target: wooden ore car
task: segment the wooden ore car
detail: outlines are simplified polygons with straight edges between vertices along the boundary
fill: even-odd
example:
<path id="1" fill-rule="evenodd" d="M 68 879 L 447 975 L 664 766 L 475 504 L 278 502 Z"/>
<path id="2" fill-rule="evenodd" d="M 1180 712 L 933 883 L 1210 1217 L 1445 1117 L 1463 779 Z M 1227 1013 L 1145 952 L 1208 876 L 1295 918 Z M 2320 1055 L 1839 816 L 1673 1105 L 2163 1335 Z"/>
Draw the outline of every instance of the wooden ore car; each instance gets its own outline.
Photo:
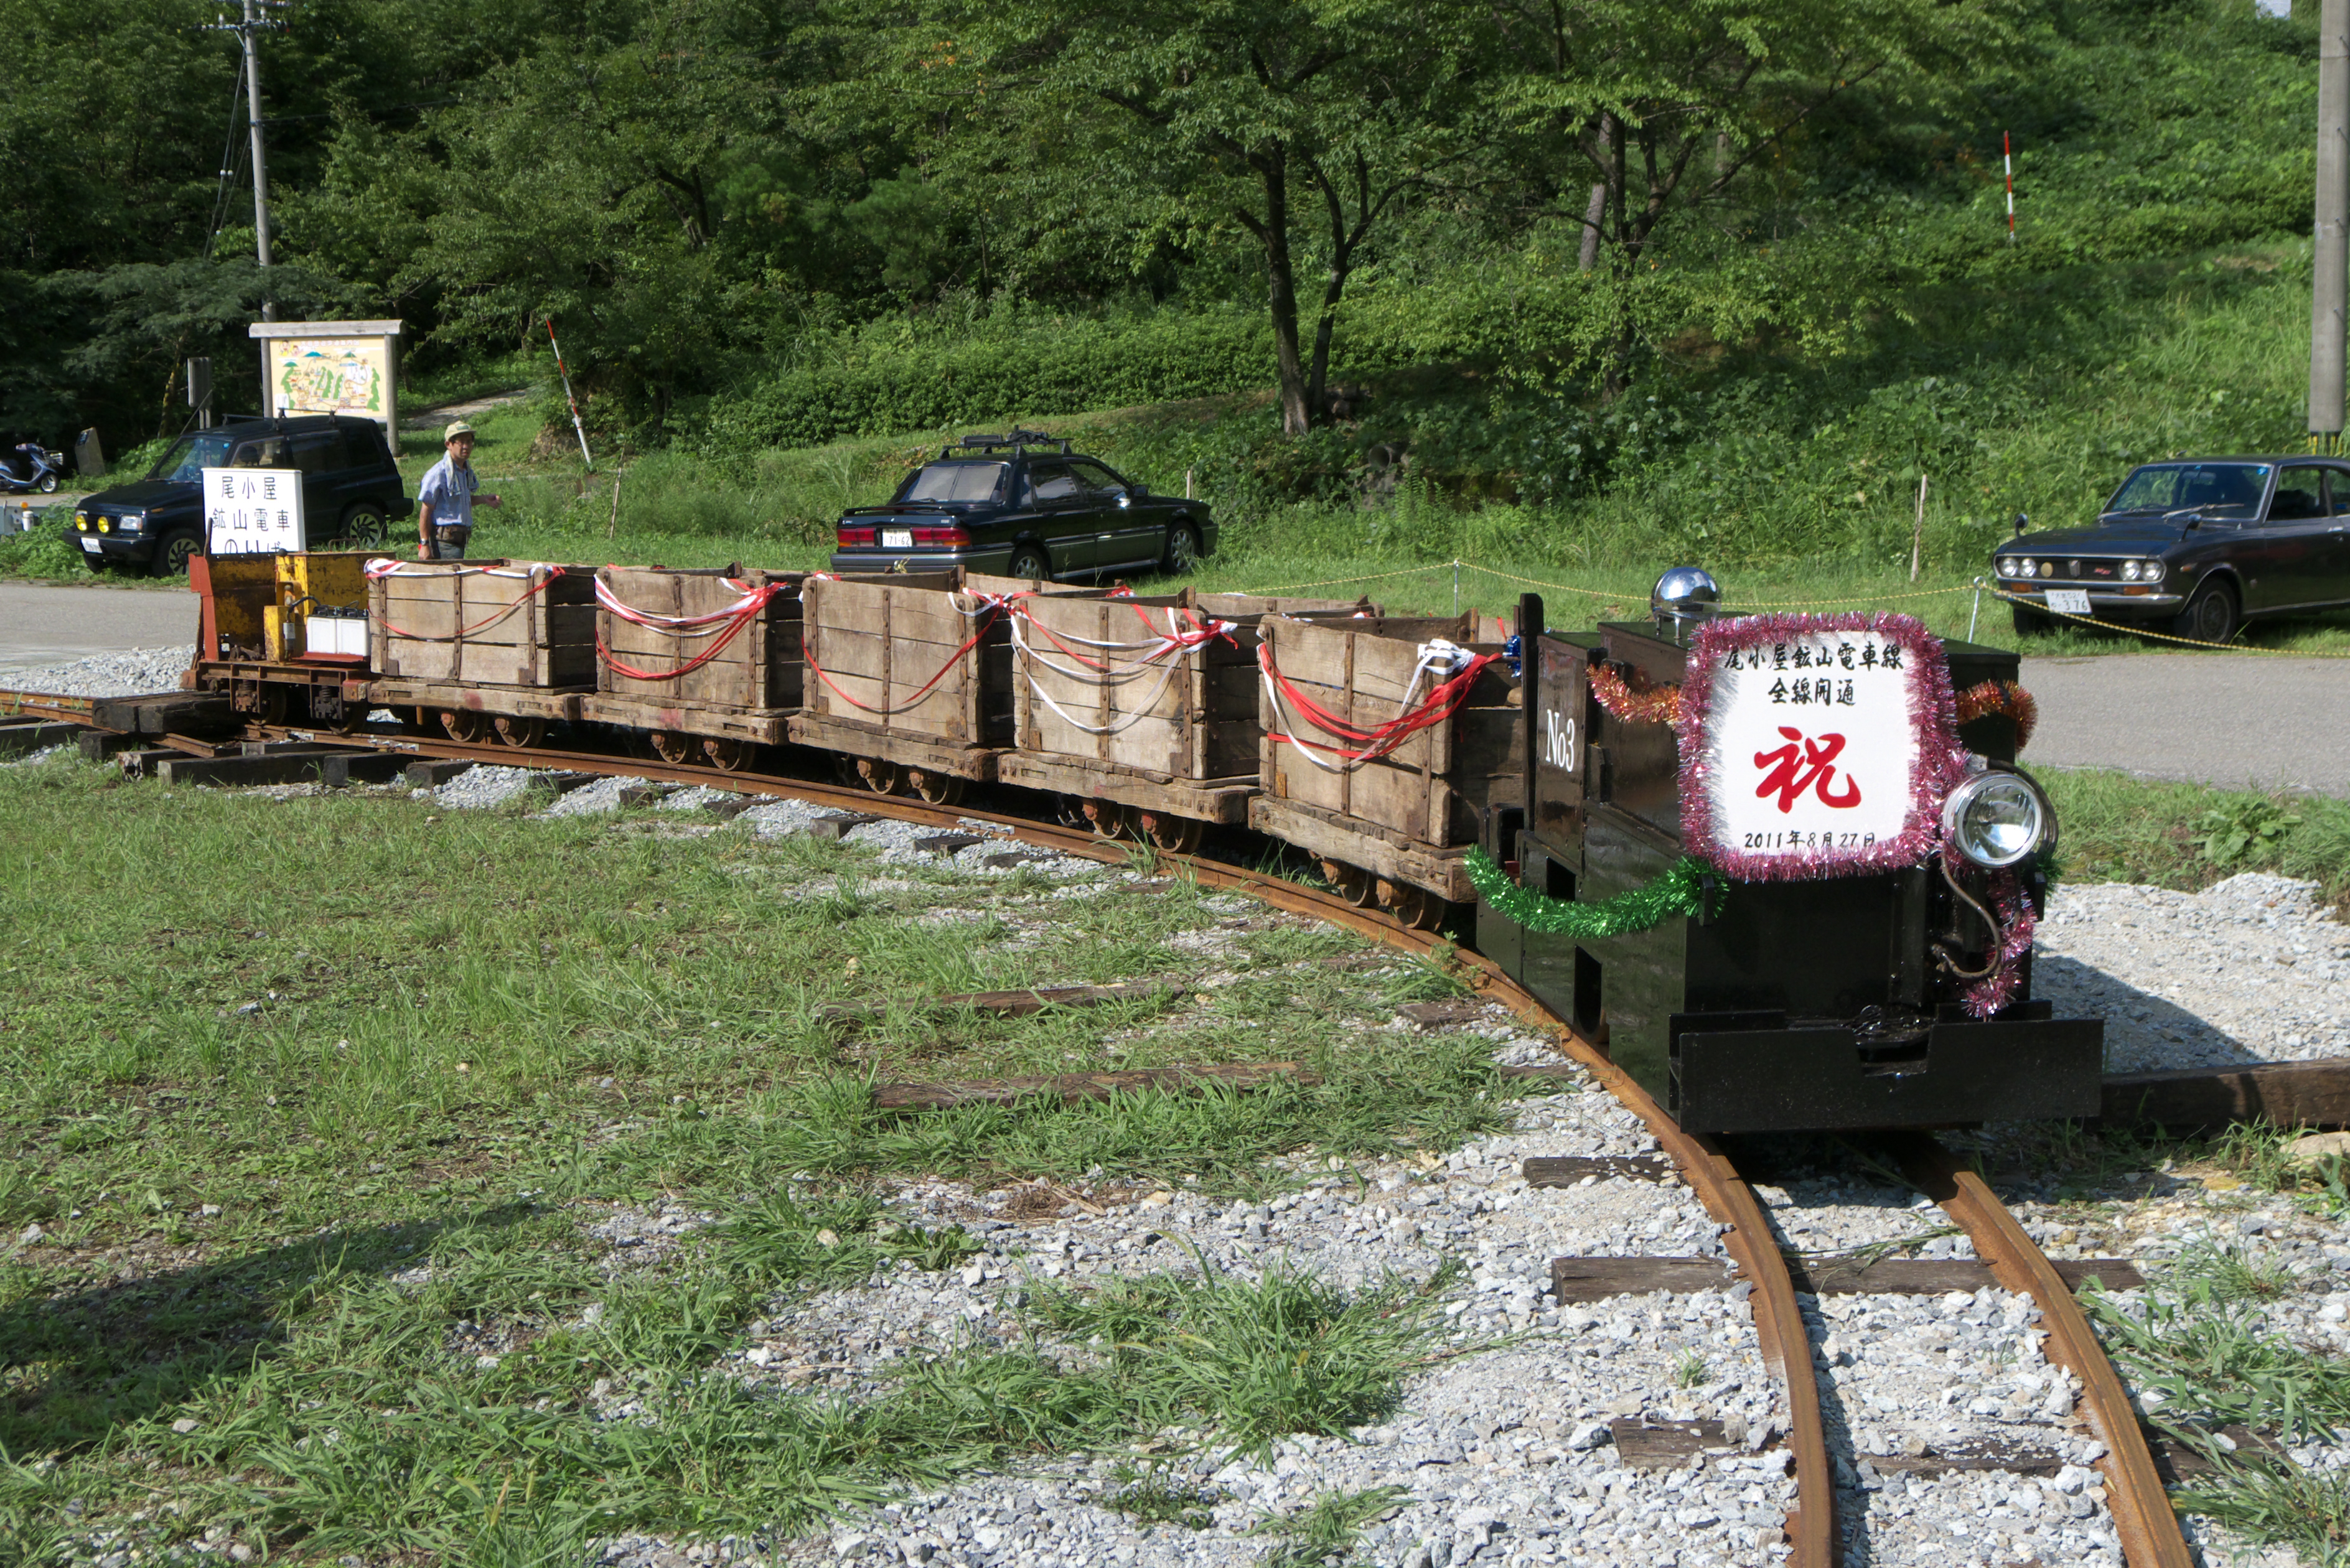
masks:
<path id="1" fill-rule="evenodd" d="M 1639 1081 L 1684 1128 L 1710 1133 L 1908 1127 L 2098 1114 L 2103 1021 L 2059 1019 L 2031 993 L 2031 929 L 2044 903 L 2055 820 L 2037 785 L 2012 766 L 2029 701 L 2015 685 L 2018 656 L 1989 647 L 1937 640 L 1905 617 L 1763 618 L 1700 623 L 1667 613 L 1655 622 L 1535 635 L 1523 640 L 1524 803 L 1489 811 L 1483 846 L 1496 877 L 1478 908 L 1477 945 Z M 1832 848 L 1787 845 L 1796 788 L 1814 819 L 1878 786 L 1868 750 L 1891 751 L 1867 726 L 1925 734 L 1907 806 L 1905 835 L 1840 834 Z M 1846 704 L 1881 658 L 1898 644 L 1913 651 L 1914 711 Z M 1625 898 L 1670 887 L 1677 868 L 1697 909 L 1612 930 L 1596 911 L 1625 912 Z M 1773 706 L 1790 690 L 1814 695 L 1814 679 L 1783 666 L 1809 635 L 1811 659 L 1852 657 L 1856 671 L 1832 665 L 1822 706 Z M 1702 687 L 1718 729 L 1698 730 L 1687 707 Z M 1529 595 L 1519 625 L 1542 626 L 1541 601 Z M 2002 867 L 1969 859 L 1978 841 Z M 1724 820 L 1744 825 L 1733 843 L 1722 843 Z"/>

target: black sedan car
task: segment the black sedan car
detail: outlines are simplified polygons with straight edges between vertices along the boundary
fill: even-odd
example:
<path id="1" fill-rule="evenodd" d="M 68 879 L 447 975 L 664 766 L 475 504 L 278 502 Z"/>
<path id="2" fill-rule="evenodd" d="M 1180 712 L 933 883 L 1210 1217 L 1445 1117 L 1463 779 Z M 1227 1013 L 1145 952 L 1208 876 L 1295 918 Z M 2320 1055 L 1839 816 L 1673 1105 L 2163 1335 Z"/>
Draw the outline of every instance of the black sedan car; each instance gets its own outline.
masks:
<path id="1" fill-rule="evenodd" d="M 2001 587 L 2025 601 L 2012 607 L 2019 633 L 2046 629 L 2053 610 L 2137 625 L 2202 641 L 2223 642 L 2248 618 L 2350 607 L 2350 461 L 2292 456 L 2247 456 L 2165 462 L 2139 466 L 2125 479 L 2091 527 L 2020 535 L 1993 552 L 1992 567 Z"/>
<path id="2" fill-rule="evenodd" d="M 184 575 L 189 558 L 204 548 L 202 470 L 206 467 L 288 468 L 301 472 L 307 538 L 315 545 L 382 546 L 390 522 L 413 514 L 382 426 L 373 420 L 331 416 L 271 418 L 239 416 L 218 427 L 183 434 L 140 480 L 91 494 L 75 507 L 74 535 L 90 569 L 118 565 L 144 567 L 158 576 Z"/>
<path id="3" fill-rule="evenodd" d="M 837 572 L 922 571 L 961 566 L 992 575 L 1039 580 L 1097 579 L 1117 573 L 1159 569 L 1180 574 L 1213 551 L 1217 533 L 1206 502 L 1155 495 L 1094 458 L 1073 452 L 1067 441 L 1021 430 L 1005 436 L 974 435 L 950 445 L 908 477 L 886 504 L 850 509 L 840 517 L 831 566 Z"/>

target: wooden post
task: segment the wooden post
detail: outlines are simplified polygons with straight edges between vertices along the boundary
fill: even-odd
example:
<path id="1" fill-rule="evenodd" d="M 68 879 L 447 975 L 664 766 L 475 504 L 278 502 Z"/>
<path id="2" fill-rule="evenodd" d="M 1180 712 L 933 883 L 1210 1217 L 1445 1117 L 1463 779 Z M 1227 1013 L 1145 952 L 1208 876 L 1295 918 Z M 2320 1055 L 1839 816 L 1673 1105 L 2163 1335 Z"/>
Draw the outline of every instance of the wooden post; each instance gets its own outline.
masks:
<path id="1" fill-rule="evenodd" d="M 622 467 L 615 470 L 613 480 L 612 501 L 607 532 L 608 540 L 616 537 L 617 520 L 619 508 L 621 483 L 626 469 Z"/>
<path id="2" fill-rule="evenodd" d="M 1928 494 L 1928 477 L 1922 470 L 1913 527 L 1913 545 L 1909 576 L 1913 583 L 1918 579 L 1921 561 L 1923 516 Z"/>

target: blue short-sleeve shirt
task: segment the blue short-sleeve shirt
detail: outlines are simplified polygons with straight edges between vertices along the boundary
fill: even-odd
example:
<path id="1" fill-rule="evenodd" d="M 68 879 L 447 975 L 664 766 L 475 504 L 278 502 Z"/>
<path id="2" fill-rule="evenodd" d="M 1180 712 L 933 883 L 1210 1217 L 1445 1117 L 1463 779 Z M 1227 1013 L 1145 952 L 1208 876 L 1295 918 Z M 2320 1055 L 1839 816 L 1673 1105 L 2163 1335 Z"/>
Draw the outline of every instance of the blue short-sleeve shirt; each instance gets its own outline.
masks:
<path id="1" fill-rule="evenodd" d="M 447 456 L 426 472 L 418 490 L 418 505 L 430 504 L 433 510 L 433 526 L 472 526 L 473 498 L 478 488 L 478 473 L 468 465 L 460 468 Z"/>

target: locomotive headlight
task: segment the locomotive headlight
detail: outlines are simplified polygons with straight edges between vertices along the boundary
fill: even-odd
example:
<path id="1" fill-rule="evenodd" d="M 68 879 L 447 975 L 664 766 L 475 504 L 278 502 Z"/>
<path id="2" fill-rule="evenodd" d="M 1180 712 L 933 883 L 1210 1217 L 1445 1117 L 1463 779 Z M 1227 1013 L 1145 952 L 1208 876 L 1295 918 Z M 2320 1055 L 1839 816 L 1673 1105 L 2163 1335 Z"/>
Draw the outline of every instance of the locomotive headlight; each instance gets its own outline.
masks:
<path id="1" fill-rule="evenodd" d="M 1958 784 L 1946 798 L 1941 817 L 1944 841 L 1978 866 L 1994 869 L 2011 867 L 2055 842 L 2055 822 L 2052 807 L 2035 784 L 2024 774 L 1984 768 Z"/>

